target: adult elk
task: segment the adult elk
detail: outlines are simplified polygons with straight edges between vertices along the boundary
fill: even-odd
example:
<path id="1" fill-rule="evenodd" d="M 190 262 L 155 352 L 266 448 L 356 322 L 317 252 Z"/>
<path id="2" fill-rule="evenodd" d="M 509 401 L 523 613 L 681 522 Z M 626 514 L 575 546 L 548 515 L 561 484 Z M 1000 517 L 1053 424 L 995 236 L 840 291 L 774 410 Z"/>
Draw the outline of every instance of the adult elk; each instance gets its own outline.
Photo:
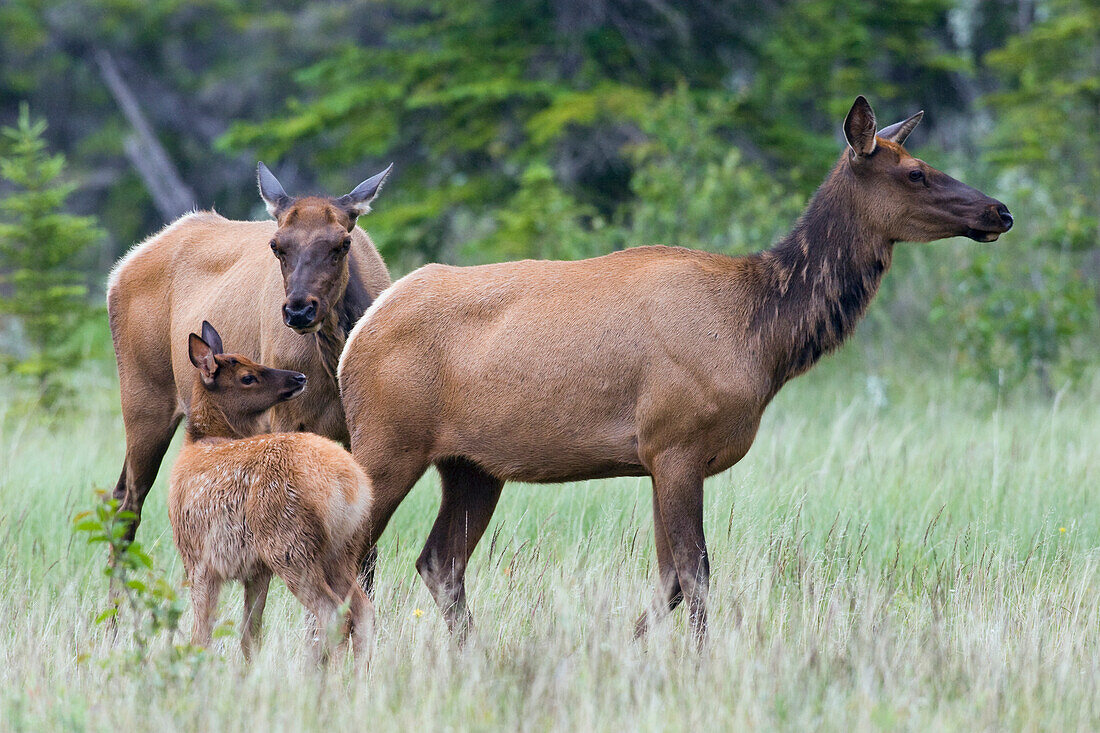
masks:
<path id="1" fill-rule="evenodd" d="M 874 111 L 860 95 L 843 123 L 849 145 L 791 232 L 767 252 L 736 258 L 679 248 L 641 247 L 576 262 L 528 261 L 463 268 L 428 265 L 403 278 L 374 303 L 350 335 L 340 362 L 340 384 L 355 456 L 373 483 L 374 542 L 401 500 L 429 465 L 436 464 L 442 479 L 442 506 L 416 565 L 452 630 L 462 635 L 470 623 L 463 584 L 467 562 L 491 516 L 505 481 L 558 482 L 617 476 L 651 476 L 659 579 L 654 605 L 636 622 L 638 636 L 686 598 L 697 641 L 705 639 L 709 566 L 703 531 L 703 479 L 738 463 L 752 444 L 763 410 L 786 381 L 802 373 L 849 335 L 877 290 L 897 241 L 927 241 L 960 235 L 989 243 L 1012 226 L 1006 206 L 911 156 L 902 146 L 922 113 L 876 133 Z"/>
<path id="2" fill-rule="evenodd" d="M 338 198 L 314 196 L 295 198 L 288 196 L 272 173 L 261 162 L 257 167 L 260 194 L 275 221 L 232 221 L 212 212 L 189 213 L 132 249 L 115 267 L 109 279 L 107 293 L 109 320 L 117 359 L 126 442 L 125 460 L 114 494 L 123 509 L 139 515 L 128 530 L 133 538 L 145 499 L 178 423 L 187 411 L 192 396 L 193 370 L 186 349 L 188 337 L 211 314 L 216 314 L 227 339 L 239 350 L 270 366 L 305 373 L 312 388 L 304 398 L 276 406 L 270 413 L 270 428 L 276 431 L 311 431 L 346 444 L 348 436 L 334 371 L 348 331 L 390 281 L 387 269 L 367 234 L 355 224 L 367 212 L 393 165 Z"/>

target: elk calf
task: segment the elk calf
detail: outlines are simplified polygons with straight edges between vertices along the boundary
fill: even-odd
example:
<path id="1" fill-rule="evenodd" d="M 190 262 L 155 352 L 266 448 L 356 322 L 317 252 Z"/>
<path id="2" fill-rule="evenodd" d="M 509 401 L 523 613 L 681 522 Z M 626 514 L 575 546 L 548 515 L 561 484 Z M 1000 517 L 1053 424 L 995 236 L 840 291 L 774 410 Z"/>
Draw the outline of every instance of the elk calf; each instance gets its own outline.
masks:
<path id="1" fill-rule="evenodd" d="M 262 434 L 264 414 L 274 405 L 296 397 L 305 389 L 306 377 L 298 372 L 268 368 L 237 354 L 223 354 L 222 341 L 212 326 L 204 321 L 201 335 L 189 335 L 188 353 L 195 370 L 186 440 L 171 473 L 168 518 L 190 582 L 194 617 L 191 643 L 205 647 L 211 640 L 212 620 L 221 588 L 226 580 L 241 580 L 246 588 L 241 644 L 246 659 L 250 659 L 261 628 L 262 615 L 272 574 L 278 575 L 324 628 L 336 619 L 341 605 L 348 602 L 350 613 L 341 628 L 341 644 L 351 635 L 357 660 L 363 659 L 373 636 L 374 607 L 355 580 L 372 491 L 364 472 L 340 445 L 324 437 L 307 433 Z"/>

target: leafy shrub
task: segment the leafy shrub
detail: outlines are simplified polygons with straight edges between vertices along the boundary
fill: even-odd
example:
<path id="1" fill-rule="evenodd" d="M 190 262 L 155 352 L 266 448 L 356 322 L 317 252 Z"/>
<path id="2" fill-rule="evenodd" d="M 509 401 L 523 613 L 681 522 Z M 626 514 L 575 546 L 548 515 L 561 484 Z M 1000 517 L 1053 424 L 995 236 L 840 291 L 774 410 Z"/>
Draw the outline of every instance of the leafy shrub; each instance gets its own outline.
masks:
<path id="1" fill-rule="evenodd" d="M 727 103 L 711 95 L 697 101 L 684 86 L 665 96 L 641 126 L 648 139 L 633 149 L 636 167 L 631 186 L 637 200 L 629 215 L 633 242 L 677 245 L 729 253 L 739 253 L 763 249 L 793 225 L 802 205 L 801 197 L 786 192 L 765 170 L 745 159 L 741 151 L 721 134 L 730 114 Z"/>
<path id="2" fill-rule="evenodd" d="M 1028 258 L 1013 256 L 1003 250 L 979 249 L 971 256 L 968 264 L 960 270 L 932 313 L 934 320 L 948 323 L 954 338 L 960 366 L 964 372 L 996 386 L 1010 389 L 1034 382 L 1048 395 L 1073 377 L 1094 355 L 1097 311 L 1094 290 L 1082 276 L 1071 255 L 1047 249 L 1038 251 L 1027 267 Z"/>

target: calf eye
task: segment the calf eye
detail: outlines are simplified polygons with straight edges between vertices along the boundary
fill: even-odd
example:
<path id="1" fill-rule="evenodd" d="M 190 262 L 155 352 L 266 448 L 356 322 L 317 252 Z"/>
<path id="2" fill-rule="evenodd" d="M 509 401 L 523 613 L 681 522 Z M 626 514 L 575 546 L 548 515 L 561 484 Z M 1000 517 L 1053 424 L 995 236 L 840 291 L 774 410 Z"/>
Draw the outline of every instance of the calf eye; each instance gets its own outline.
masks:
<path id="1" fill-rule="evenodd" d="M 257 381 L 256 377 L 252 375 L 246 374 L 240 380 L 242 384 L 247 385 L 253 384 Z"/>
<path id="2" fill-rule="evenodd" d="M 913 169 L 915 170 L 910 171 L 908 175 L 909 179 L 914 182 L 918 182 L 924 179 L 924 175 L 922 170 L 918 169 Z"/>

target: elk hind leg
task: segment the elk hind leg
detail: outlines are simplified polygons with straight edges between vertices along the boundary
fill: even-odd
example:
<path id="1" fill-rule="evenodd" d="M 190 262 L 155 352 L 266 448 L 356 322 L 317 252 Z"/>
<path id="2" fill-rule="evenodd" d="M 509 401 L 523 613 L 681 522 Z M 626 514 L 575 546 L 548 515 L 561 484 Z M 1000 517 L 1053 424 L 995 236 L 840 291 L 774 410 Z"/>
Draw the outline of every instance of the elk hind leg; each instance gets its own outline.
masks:
<path id="1" fill-rule="evenodd" d="M 199 567 L 191 576 L 191 600 L 193 612 L 193 620 L 191 641 L 192 645 L 205 648 L 210 645 L 212 637 L 213 621 L 223 581 L 213 570 L 207 567 Z"/>
<path id="2" fill-rule="evenodd" d="M 247 662 L 251 662 L 255 651 L 261 646 L 262 620 L 270 585 L 271 573 L 265 571 L 245 580 L 245 594 L 241 634 L 241 649 Z"/>
<path id="3" fill-rule="evenodd" d="M 160 465 L 182 416 L 178 410 L 173 397 L 169 396 L 141 404 L 135 404 L 137 397 L 124 398 L 123 413 L 126 437 L 126 454 L 123 468 L 113 495 L 120 503 L 120 511 L 132 512 L 136 517 L 130 522 L 125 539 L 133 541 L 140 519 L 144 501 L 158 474 Z"/>
<path id="4" fill-rule="evenodd" d="M 442 478 L 442 498 L 439 513 L 422 552 L 416 563 L 417 569 L 443 614 L 449 629 L 460 641 L 464 641 L 472 625 L 472 617 L 467 606 L 464 580 L 468 560 L 488 525 L 500 495 L 503 482 L 489 474 L 475 464 L 465 459 L 448 459 L 436 464 Z"/>

